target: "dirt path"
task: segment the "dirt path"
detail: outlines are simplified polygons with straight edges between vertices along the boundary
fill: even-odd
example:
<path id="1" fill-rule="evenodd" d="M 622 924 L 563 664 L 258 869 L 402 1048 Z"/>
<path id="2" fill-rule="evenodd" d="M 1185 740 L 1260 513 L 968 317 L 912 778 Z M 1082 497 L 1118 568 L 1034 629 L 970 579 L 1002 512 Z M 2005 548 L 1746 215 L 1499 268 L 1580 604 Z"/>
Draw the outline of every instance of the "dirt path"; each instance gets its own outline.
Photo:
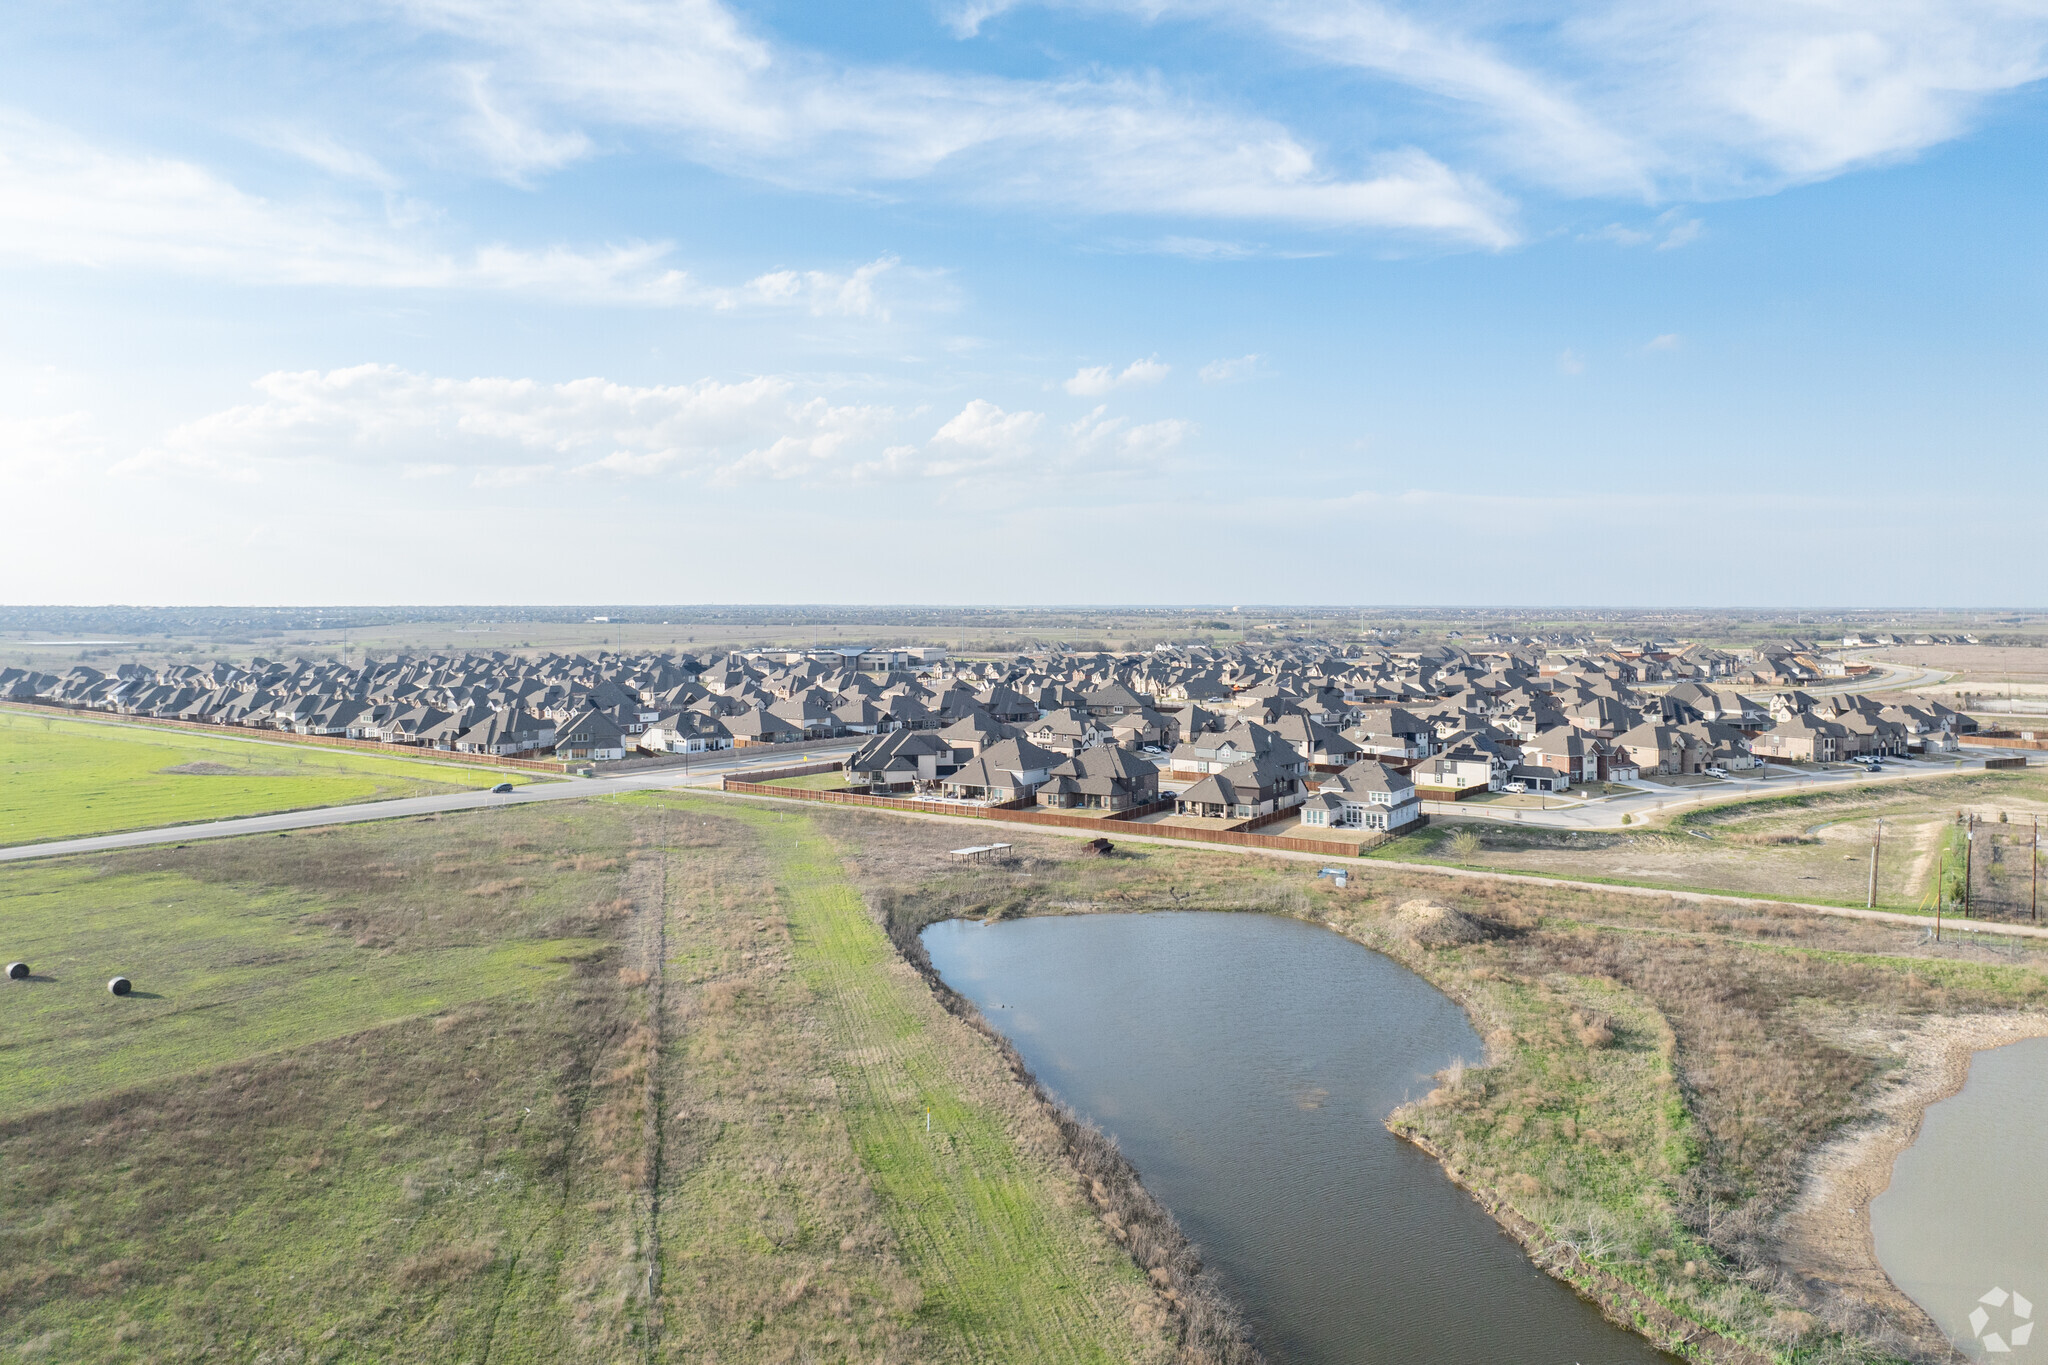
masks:
<path id="1" fill-rule="evenodd" d="M 2048 1014 L 1971 1016 L 1933 1021 L 1916 1029 L 1868 1033 L 1857 1042 L 1887 1047 L 1903 1055 L 1906 1063 L 1876 1103 L 1874 1116 L 1816 1151 L 1806 1163 L 1801 1199 L 1779 1220 L 1781 1262 L 1822 1299 L 1845 1300 L 1862 1312 L 1877 1333 L 1895 1332 L 1898 1345 L 1920 1361 L 1962 1361 L 1933 1321 L 1892 1283 L 1877 1259 L 1868 1211 L 1870 1202 L 1890 1185 L 1895 1159 L 1915 1141 L 1927 1107 L 1962 1090 L 1974 1052 L 2048 1034 Z"/>

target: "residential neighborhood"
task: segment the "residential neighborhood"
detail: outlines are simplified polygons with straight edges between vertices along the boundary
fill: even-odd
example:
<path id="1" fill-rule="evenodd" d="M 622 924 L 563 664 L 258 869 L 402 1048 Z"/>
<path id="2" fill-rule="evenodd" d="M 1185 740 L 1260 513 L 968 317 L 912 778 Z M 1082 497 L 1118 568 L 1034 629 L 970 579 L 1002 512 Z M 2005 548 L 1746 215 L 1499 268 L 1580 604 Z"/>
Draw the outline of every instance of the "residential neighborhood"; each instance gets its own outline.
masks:
<path id="1" fill-rule="evenodd" d="M 1255 827 L 1291 818 L 1306 830 L 1394 832 L 1420 818 L 1423 802 L 1455 802 L 1498 793 L 1549 795 L 1589 784 L 1727 776 L 1770 763 L 1823 764 L 1953 749 L 1975 722 L 1942 704 L 1905 695 L 1804 690 L 1843 666 L 1808 641 L 1790 640 L 1736 653 L 1676 642 L 1493 638 L 1484 642 L 1192 645 L 1119 653 L 1043 648 L 998 658 L 956 659 L 939 647 L 583 654 L 483 652 L 324 662 L 270 659 L 45 673 L 0 669 L 0 700 L 484 755 L 594 764 L 833 740 L 859 742 L 842 767 L 847 786 L 877 795 Z"/>

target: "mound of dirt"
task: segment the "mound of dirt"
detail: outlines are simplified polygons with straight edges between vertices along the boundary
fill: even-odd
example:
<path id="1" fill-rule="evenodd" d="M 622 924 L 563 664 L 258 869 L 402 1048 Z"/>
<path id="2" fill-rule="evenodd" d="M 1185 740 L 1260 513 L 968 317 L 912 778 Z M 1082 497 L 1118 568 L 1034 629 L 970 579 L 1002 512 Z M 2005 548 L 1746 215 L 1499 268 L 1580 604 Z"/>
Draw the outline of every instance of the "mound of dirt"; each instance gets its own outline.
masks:
<path id="1" fill-rule="evenodd" d="M 1424 948 L 1437 949 L 1476 943 L 1492 937 L 1483 921 L 1455 908 L 1429 899 L 1415 899 L 1398 906 L 1390 925 L 1395 933 Z"/>

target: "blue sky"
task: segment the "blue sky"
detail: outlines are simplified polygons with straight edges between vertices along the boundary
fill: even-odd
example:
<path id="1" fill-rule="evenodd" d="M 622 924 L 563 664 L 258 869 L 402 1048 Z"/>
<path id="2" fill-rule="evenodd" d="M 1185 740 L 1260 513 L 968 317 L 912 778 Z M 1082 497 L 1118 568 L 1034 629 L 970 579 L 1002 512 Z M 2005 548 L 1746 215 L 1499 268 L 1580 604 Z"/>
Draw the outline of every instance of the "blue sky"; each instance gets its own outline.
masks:
<path id="1" fill-rule="evenodd" d="M 2032 602 L 2043 479 L 2048 6 L 2005 3 L 1373 4 L 1336 0 L 814 1 L 420 0 L 69 6 L 13 15 L 0 36 L 0 477 L 10 510 L 9 601 L 771 601 L 1981 605 Z"/>

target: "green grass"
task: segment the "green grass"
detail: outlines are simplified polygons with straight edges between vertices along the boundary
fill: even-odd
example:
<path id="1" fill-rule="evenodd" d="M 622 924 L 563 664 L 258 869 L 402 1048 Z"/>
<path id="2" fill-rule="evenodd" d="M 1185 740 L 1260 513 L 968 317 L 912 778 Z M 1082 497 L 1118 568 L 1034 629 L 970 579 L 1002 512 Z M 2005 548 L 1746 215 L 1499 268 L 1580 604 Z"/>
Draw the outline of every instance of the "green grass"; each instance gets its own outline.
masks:
<path id="1" fill-rule="evenodd" d="M 494 770 L 279 743 L 259 743 L 186 731 L 102 723 L 0 710 L 0 845 L 29 843 L 255 814 L 468 790 L 531 779 Z"/>
<path id="2" fill-rule="evenodd" d="M 843 771 L 836 770 L 832 772 L 813 774 L 797 777 L 775 779 L 764 785 L 787 787 L 808 790 L 847 790 Z"/>
<path id="3" fill-rule="evenodd" d="M 850 1142 L 880 1202 L 880 1211 L 925 1295 L 919 1312 L 926 1359 L 1066 1361 L 1130 1361 L 1157 1353 L 1160 1344 L 1133 1321 L 1131 1305 L 1145 1296 L 1136 1267 L 1106 1237 L 1072 1186 L 1073 1177 L 1020 1141 L 1014 1091 L 987 1044 L 946 1016 L 919 980 L 908 972 L 845 873 L 834 846 L 806 818 L 722 805 L 755 832 L 763 846 L 778 905 L 786 915 L 796 969 L 817 1000 L 830 1041 L 830 1068 Z"/>
<path id="4" fill-rule="evenodd" d="M 639 861 L 635 813 L 576 803 L 132 852 L 0 867 L 0 935 L 42 978 L 0 986 L 9 1017 L 0 1067 L 0 1346 L 39 1360 L 417 1362 L 615 1359 L 636 1310 L 613 1287 L 634 1277 L 640 1091 L 627 1054 L 638 993 L 617 971 Z M 139 995 L 117 1001 L 103 987 L 115 968 L 134 977 Z"/>
<path id="5" fill-rule="evenodd" d="M 69 860 L 26 865 L 6 879 L 5 955 L 32 963 L 37 979 L 9 990 L 5 1042 L 0 1044 L 0 1120 L 56 1103 L 71 1102 L 496 996 L 551 985 L 565 974 L 564 958 L 598 946 L 589 939 L 542 939 L 444 944 L 392 956 L 366 951 L 309 918 L 322 908 L 318 899 L 292 887 L 224 888 L 172 870 L 103 877 L 93 868 Z M 115 973 L 131 976 L 136 993 L 120 999 L 103 988 Z"/>

